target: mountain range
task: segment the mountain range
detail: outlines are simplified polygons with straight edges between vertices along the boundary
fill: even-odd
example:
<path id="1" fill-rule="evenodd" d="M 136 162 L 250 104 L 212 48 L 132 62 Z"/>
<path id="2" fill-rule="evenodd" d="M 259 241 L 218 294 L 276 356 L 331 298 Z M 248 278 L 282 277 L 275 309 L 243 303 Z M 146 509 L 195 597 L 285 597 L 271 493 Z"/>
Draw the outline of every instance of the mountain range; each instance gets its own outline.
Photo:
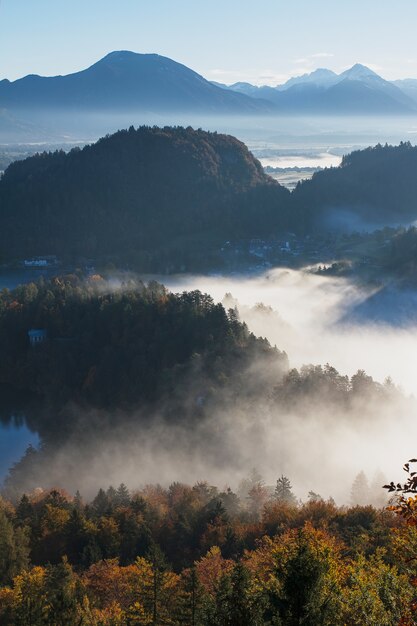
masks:
<path id="1" fill-rule="evenodd" d="M 384 114 L 404 114 L 417 112 L 417 81 L 411 80 L 389 82 L 369 68 L 360 64 L 356 64 L 349 69 L 339 74 L 324 68 L 318 69 L 311 73 L 289 79 L 285 84 L 274 87 L 268 86 L 257 86 L 247 83 L 238 82 L 229 86 L 216 83 L 216 85 L 235 92 L 255 98 L 269 101 L 275 105 L 277 111 L 290 113 L 297 113 Z"/>
<path id="2" fill-rule="evenodd" d="M 128 126 L 132 123 L 157 122 L 158 116 L 169 114 L 176 116 L 224 116 L 329 115 L 398 115 L 417 114 L 417 80 L 410 79 L 389 82 L 368 68 L 359 64 L 339 74 L 323 68 L 302 76 L 292 78 L 282 85 L 260 87 L 246 83 L 227 85 L 211 82 L 184 65 L 158 54 L 142 54 L 126 51 L 114 51 L 84 70 L 67 75 L 48 77 L 29 75 L 14 81 L 0 80 L 0 142 L 37 141 L 68 138 L 95 137 L 112 129 Z"/>

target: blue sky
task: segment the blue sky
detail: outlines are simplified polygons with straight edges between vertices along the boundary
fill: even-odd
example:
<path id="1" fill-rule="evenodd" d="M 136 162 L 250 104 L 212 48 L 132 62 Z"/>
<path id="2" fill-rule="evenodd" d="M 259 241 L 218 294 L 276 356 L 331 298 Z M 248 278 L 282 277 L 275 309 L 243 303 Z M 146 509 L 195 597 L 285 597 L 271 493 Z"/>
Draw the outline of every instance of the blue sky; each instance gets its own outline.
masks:
<path id="1" fill-rule="evenodd" d="M 210 79 L 230 83 L 240 80 L 263 84 L 275 84 L 318 67 L 328 67 L 340 72 L 357 61 L 368 65 L 388 79 L 410 77 L 417 77 L 417 50 L 415 30 L 417 23 L 417 0 L 257 0 L 106 0 L 0 0 L 0 78 L 14 79 L 30 73 L 49 75 L 69 73 L 87 67 L 110 51 L 124 49 L 140 52 L 155 52 L 182 62 Z"/>

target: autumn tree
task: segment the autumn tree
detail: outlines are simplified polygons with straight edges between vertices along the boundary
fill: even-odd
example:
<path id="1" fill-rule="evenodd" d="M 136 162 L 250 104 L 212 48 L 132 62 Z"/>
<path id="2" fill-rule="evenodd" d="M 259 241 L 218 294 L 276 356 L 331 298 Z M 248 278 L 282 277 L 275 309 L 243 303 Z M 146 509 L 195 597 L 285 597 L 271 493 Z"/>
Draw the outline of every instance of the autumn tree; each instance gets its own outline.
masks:
<path id="1" fill-rule="evenodd" d="M 14 576 L 27 567 L 29 560 L 29 542 L 28 529 L 25 527 L 20 527 L 14 528 L 12 521 L 9 518 L 5 510 L 0 501 L 0 584 L 10 582 Z"/>

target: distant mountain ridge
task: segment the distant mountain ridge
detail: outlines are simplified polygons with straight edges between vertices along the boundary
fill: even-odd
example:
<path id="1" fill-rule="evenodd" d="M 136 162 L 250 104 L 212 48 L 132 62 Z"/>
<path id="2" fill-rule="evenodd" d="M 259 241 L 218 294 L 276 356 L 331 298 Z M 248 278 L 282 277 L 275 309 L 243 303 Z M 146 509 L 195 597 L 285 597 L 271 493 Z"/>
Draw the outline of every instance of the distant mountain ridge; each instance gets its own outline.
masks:
<path id="1" fill-rule="evenodd" d="M 166 57 L 155 54 L 141 54 L 128 51 L 116 51 L 109 54 L 85 70 L 63 76 L 46 77 L 30 75 L 15 81 L 4 80 L 0 81 L 0 106 L 15 111 L 46 109 L 66 109 L 84 111 L 109 111 L 116 112 L 121 110 L 170 111 L 187 111 L 222 114 L 226 113 L 243 114 L 270 112 L 273 108 L 270 103 L 264 103 L 240 94 L 217 87 L 189 68 Z"/>
<path id="2" fill-rule="evenodd" d="M 365 66 L 357 64 L 339 75 L 322 67 L 311 73 L 289 79 L 285 84 L 276 86 L 257 86 L 241 82 L 229 86 L 211 82 L 185 65 L 158 54 L 143 54 L 127 51 L 114 51 L 86 69 L 68 75 L 49 77 L 30 75 L 14 81 L 0 80 L 0 110 L 7 111 L 0 126 L 0 141 L 15 137 L 16 141 L 51 135 L 64 137 L 97 136 L 109 131 L 105 116 L 112 115 L 117 128 L 128 126 L 132 122 L 144 122 L 133 116 L 170 114 L 179 115 L 247 116 L 314 114 L 312 115 L 389 114 L 397 115 L 417 113 L 417 81 L 387 81 Z M 100 115 L 104 121 L 100 126 Z"/>
<path id="3" fill-rule="evenodd" d="M 367 67 L 358 63 L 340 74 L 324 68 L 320 68 L 308 74 L 292 78 L 282 85 L 273 86 L 255 86 L 248 83 L 237 83 L 222 87 L 255 98 L 268 100 L 276 106 L 278 111 L 297 113 L 329 113 L 352 114 L 368 113 L 391 114 L 406 114 L 417 113 L 417 87 L 408 81 L 389 82 Z"/>

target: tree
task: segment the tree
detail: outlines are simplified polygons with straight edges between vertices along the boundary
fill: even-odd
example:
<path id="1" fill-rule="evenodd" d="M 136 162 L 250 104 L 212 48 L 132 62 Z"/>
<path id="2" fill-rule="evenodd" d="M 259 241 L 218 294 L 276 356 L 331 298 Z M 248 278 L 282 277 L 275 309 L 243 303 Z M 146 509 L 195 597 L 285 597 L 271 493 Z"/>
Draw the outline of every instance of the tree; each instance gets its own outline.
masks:
<path id="1" fill-rule="evenodd" d="M 413 596 L 413 589 L 407 582 L 406 576 L 399 574 L 397 568 L 384 562 L 383 553 L 379 551 L 367 559 L 361 554 L 358 560 L 348 565 L 346 584 L 343 589 L 343 603 L 341 623 L 345 623 L 354 626 L 361 626 L 365 624 L 378 624 L 378 626 L 390 626 L 394 624 L 415 624 L 410 609 Z"/>
<path id="2" fill-rule="evenodd" d="M 92 507 L 96 514 L 100 516 L 104 515 L 109 512 L 110 504 L 109 497 L 101 487 L 97 494 L 92 503 Z"/>
<path id="3" fill-rule="evenodd" d="M 124 483 L 121 483 L 116 492 L 114 500 L 115 506 L 128 506 L 130 502 L 130 495 L 129 491 Z"/>
<path id="4" fill-rule="evenodd" d="M 249 570 L 239 561 L 234 567 L 230 579 L 230 591 L 228 604 L 230 612 L 228 623 L 231 626 L 263 626 L 264 622 L 263 615 L 265 609 L 266 599 L 265 595 L 253 586 L 252 583 Z"/>
<path id="5" fill-rule="evenodd" d="M 8 626 L 43 626 L 47 623 L 48 607 L 46 600 L 45 586 L 46 570 L 42 567 L 35 567 L 30 570 L 24 572 L 13 579 L 13 586 L 0 589 L 0 622 Z"/>
<path id="6" fill-rule="evenodd" d="M 288 504 L 292 505 L 296 505 L 296 498 L 292 491 L 292 486 L 290 480 L 286 476 L 282 475 L 277 481 L 274 494 L 275 499 L 279 502 Z"/>
<path id="7" fill-rule="evenodd" d="M 341 559 L 340 549 L 335 539 L 326 532 L 314 529 L 308 522 L 303 528 L 285 531 L 285 533 L 272 539 L 265 537 L 254 552 L 247 556 L 246 564 L 252 575 L 256 586 L 268 595 L 268 605 L 265 612 L 265 623 L 289 626 L 333 626 L 341 623 L 340 618 Z"/>
<path id="8" fill-rule="evenodd" d="M 370 493 L 368 481 L 365 474 L 362 470 L 355 478 L 352 485 L 351 492 L 351 501 L 352 505 L 357 505 L 364 506 L 369 504 L 370 498 Z"/>
<path id="9" fill-rule="evenodd" d="M 50 624 L 55 624 L 58 626 L 73 626 L 76 618 L 79 612 L 83 597 L 83 593 L 81 585 L 65 556 L 59 565 L 51 565 L 46 568 L 45 581 L 45 590 L 47 595 L 48 613 L 48 619 Z"/>
<path id="10" fill-rule="evenodd" d="M 29 539 L 27 529 L 23 527 L 14 528 L 4 509 L 0 504 L 0 584 L 8 583 L 21 571 L 28 566 L 29 560 Z"/>

